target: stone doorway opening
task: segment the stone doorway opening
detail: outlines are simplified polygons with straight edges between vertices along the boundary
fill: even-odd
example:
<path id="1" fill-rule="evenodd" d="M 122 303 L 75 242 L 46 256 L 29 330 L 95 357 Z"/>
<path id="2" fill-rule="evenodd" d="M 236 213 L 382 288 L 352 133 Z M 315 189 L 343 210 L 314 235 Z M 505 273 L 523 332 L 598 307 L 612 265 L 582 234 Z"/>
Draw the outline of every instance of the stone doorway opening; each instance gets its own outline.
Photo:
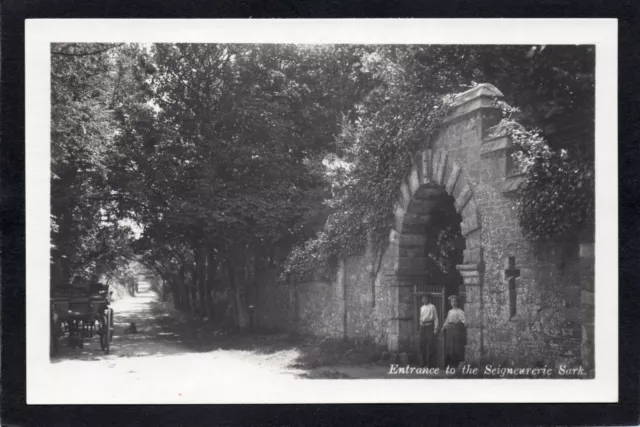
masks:
<path id="1" fill-rule="evenodd" d="M 449 306 L 448 297 L 452 295 L 458 295 L 464 310 L 464 289 L 462 277 L 459 272 L 457 266 L 463 263 L 463 252 L 465 248 L 465 240 L 461 232 L 461 215 L 456 211 L 454 198 L 446 192 L 444 188 L 439 186 L 421 188 L 420 195 L 425 203 L 421 203 L 421 211 L 419 215 L 423 221 L 421 233 L 425 236 L 422 255 L 425 259 L 425 265 L 423 273 L 414 285 L 413 306 L 412 349 L 413 357 L 418 363 L 422 362 L 420 352 L 420 310 L 422 297 L 426 295 L 437 308 L 440 328 L 444 322 Z M 445 350 L 443 333 L 437 336 L 436 361 L 439 367 L 444 368 Z"/>

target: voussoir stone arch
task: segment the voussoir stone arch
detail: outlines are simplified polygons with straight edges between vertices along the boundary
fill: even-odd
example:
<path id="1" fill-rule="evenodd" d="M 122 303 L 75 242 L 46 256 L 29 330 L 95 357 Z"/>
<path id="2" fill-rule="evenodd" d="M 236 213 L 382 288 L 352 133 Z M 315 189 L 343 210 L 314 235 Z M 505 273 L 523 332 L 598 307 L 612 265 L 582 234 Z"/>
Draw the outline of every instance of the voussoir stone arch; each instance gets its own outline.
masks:
<path id="1" fill-rule="evenodd" d="M 390 243 L 395 243 L 401 248 L 424 246 L 426 238 L 419 230 L 427 221 L 426 215 L 439 203 L 438 197 L 444 192 L 453 197 L 455 209 L 461 216 L 461 232 L 467 243 L 464 253 L 464 263 L 458 266 L 466 284 L 481 284 L 479 272 L 482 268 L 482 251 L 477 238 L 473 238 L 481 231 L 481 221 L 473 191 L 460 165 L 456 162 L 443 150 L 425 149 L 417 155 L 410 172 L 400 186 L 394 208 L 394 223 L 390 232 Z M 426 262 L 401 260 L 408 257 L 399 256 L 397 269 L 399 273 L 413 271 L 417 273 L 426 266 Z M 412 257 L 410 252 L 408 258 L 422 258 L 417 256 Z M 400 251 L 399 255 L 407 252 Z"/>

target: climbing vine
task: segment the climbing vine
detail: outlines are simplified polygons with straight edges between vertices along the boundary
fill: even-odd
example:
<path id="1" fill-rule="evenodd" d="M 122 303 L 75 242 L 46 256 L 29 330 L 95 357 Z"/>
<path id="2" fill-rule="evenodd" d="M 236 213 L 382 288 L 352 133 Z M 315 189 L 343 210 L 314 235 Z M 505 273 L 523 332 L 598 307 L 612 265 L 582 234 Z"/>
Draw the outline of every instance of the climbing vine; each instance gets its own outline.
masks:
<path id="1" fill-rule="evenodd" d="M 524 180 L 517 191 L 517 212 L 520 225 L 526 237 L 533 239 L 546 239 L 577 235 L 588 230 L 594 224 L 595 208 L 594 179 L 594 160 L 576 151 L 572 153 L 568 149 L 552 150 L 540 130 L 528 129 L 511 118 L 519 111 L 503 103 L 499 103 L 504 115 L 501 125 L 505 128 L 517 150 L 512 155 L 516 169 L 523 174 Z"/>
<path id="2" fill-rule="evenodd" d="M 295 246 L 285 264 L 285 271 L 301 279 L 334 277 L 338 259 L 362 253 L 369 243 L 377 255 L 385 249 L 398 187 L 411 167 L 412 160 L 421 147 L 428 146 L 450 102 L 443 94 L 462 92 L 480 80 L 493 82 L 520 94 L 529 122 L 560 127 L 567 121 L 578 124 L 588 131 L 589 111 L 574 106 L 588 104 L 593 84 L 590 70 L 592 53 L 588 48 L 577 51 L 545 47 L 528 49 L 456 48 L 421 46 L 406 48 L 383 46 L 362 54 L 357 63 L 358 72 L 350 76 L 357 80 L 363 78 L 372 85 L 357 93 L 360 98 L 346 114 L 335 141 L 335 152 L 325 158 L 326 177 L 331 190 L 331 197 L 326 203 L 331 212 L 323 228 L 313 238 Z M 547 140 L 549 133 L 526 129 L 512 119 L 512 111 L 505 111 L 504 123 L 519 150 L 512 159 L 524 176 L 524 182 L 518 191 L 517 207 L 519 222 L 528 238 L 546 238 L 580 232 L 592 221 L 594 214 L 593 157 L 577 152 L 590 144 L 570 143 L 553 150 Z M 452 232 L 446 241 L 454 241 Z M 585 112 L 574 117 L 569 114 Z M 579 134 L 569 129 L 568 134 Z"/>
<path id="3" fill-rule="evenodd" d="M 397 93 L 395 99 L 387 99 L 382 103 L 377 99 L 369 99 L 368 105 L 358 105 L 356 119 L 342 121 L 341 133 L 337 136 L 337 145 L 344 148 L 340 154 L 326 159 L 325 164 L 332 191 L 332 197 L 327 203 L 333 212 L 329 217 L 324 227 L 315 238 L 293 247 L 286 264 L 286 271 L 301 280 L 317 278 L 329 279 L 335 276 L 337 260 L 351 255 L 363 253 L 369 242 L 377 260 L 386 247 L 393 214 L 393 206 L 400 185 L 418 152 L 436 133 L 441 120 L 450 103 L 450 98 L 430 93 L 409 95 Z M 388 90 L 384 95 L 389 96 Z"/>
<path id="4" fill-rule="evenodd" d="M 453 204 L 445 205 L 445 209 L 437 209 L 432 214 L 432 221 L 429 231 L 433 230 L 438 234 L 434 235 L 436 244 L 429 247 L 426 253 L 426 257 L 432 261 L 436 269 L 430 269 L 429 273 L 437 275 L 431 279 L 441 282 L 446 282 L 449 276 L 458 275 L 456 266 L 462 263 L 462 251 L 466 245 L 460 229 L 460 217 L 455 211 Z"/>

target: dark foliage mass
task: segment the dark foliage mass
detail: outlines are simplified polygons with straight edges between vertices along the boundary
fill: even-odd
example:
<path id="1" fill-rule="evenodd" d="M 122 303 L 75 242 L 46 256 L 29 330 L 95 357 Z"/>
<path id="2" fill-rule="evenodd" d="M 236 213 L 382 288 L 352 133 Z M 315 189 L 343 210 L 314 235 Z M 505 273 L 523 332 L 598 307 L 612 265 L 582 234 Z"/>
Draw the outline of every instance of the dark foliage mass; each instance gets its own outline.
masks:
<path id="1" fill-rule="evenodd" d="M 139 261 L 158 274 L 178 308 L 207 318 L 228 316 L 238 328 L 248 325 L 251 307 L 260 296 L 261 284 L 285 272 L 301 277 L 331 276 L 337 258 L 359 252 L 369 241 L 380 251 L 389 228 L 389 215 L 396 190 L 420 144 L 435 135 L 450 94 L 466 90 L 477 82 L 490 81 L 506 94 L 508 103 L 520 108 L 517 126 L 508 110 L 504 120 L 523 149 L 520 160 L 528 177 L 520 198 L 522 224 L 529 235 L 543 237 L 561 230 L 565 233 L 578 232 L 593 217 L 593 49 L 589 47 L 431 46 L 335 46 L 164 44 L 153 45 L 52 44 L 52 278 L 54 285 L 119 276 L 131 261 Z M 566 187 L 582 189 L 560 204 L 553 194 Z M 446 267 L 450 251 L 443 250 L 437 262 Z M 443 236 L 442 248 L 453 245 Z"/>

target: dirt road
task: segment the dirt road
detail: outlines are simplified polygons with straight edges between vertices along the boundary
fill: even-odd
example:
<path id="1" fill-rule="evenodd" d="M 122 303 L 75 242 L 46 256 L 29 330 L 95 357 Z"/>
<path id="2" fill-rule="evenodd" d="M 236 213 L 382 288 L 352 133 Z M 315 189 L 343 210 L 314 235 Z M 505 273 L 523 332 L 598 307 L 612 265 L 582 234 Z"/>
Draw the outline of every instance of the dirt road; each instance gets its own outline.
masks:
<path id="1" fill-rule="evenodd" d="M 318 344 L 293 342 L 285 335 L 218 336 L 216 331 L 190 325 L 184 320 L 184 316 L 159 301 L 147 283 L 140 282 L 138 295 L 118 301 L 113 304 L 115 315 L 115 331 L 109 356 L 101 352 L 97 336 L 85 344 L 84 349 L 70 349 L 61 341 L 61 352 L 51 363 L 52 381 L 56 381 L 59 393 L 81 396 L 89 401 L 113 400 L 120 393 L 153 393 L 157 401 L 173 401 L 182 396 L 211 396 L 211 389 L 218 390 L 220 385 L 229 384 L 236 388 L 270 385 L 269 393 L 277 392 L 279 384 L 302 378 L 387 378 L 388 366 L 372 363 L 345 363 L 318 362 L 323 358 Z M 125 336 L 124 330 L 131 322 L 135 322 L 139 332 Z"/>

